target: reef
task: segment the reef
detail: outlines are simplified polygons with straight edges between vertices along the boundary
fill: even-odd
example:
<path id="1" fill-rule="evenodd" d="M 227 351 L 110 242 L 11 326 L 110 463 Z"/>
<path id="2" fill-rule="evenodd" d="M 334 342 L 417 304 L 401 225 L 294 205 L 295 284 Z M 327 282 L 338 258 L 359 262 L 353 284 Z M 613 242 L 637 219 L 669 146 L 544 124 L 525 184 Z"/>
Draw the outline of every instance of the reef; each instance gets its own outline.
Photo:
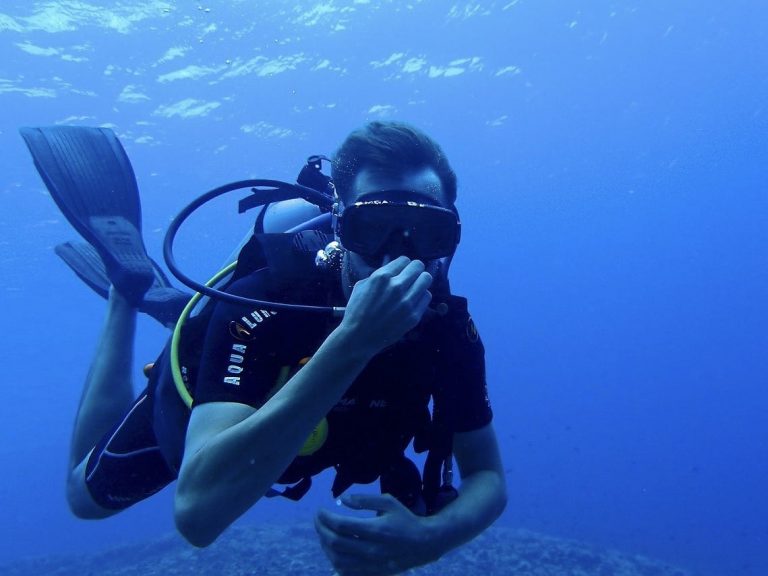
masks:
<path id="1" fill-rule="evenodd" d="M 333 571 L 322 551 L 311 526 L 285 525 L 267 526 L 259 525 L 233 527 L 213 545 L 205 549 L 195 549 L 173 534 L 143 544 L 119 547 L 88 555 L 37 557 L 0 566 L 0 574 L 7 576 L 47 575 L 52 576 L 172 576 L 180 575 L 243 576 L 332 575 Z M 592 547 L 584 543 L 501 527 L 494 527 L 467 545 L 447 555 L 436 563 L 406 572 L 412 576 L 486 576 L 497 575 L 524 576 L 693 576 L 690 572 L 645 557 Z"/>

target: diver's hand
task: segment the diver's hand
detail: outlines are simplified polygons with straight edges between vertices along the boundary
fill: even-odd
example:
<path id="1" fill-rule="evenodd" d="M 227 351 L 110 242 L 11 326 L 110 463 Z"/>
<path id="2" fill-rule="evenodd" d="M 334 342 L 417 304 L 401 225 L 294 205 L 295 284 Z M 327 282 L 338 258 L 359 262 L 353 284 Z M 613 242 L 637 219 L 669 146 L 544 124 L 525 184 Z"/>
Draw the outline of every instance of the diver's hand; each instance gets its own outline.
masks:
<path id="1" fill-rule="evenodd" d="M 377 512 L 377 516 L 364 518 L 347 516 L 320 509 L 315 519 L 315 526 L 322 548 L 340 576 L 374 575 L 385 576 L 399 574 L 404 571 L 437 560 L 443 552 L 438 550 L 439 544 L 435 539 L 429 537 L 430 532 L 426 525 L 428 519 L 415 515 L 391 495 L 357 495 L 342 496 L 342 503 L 355 510 L 372 510 Z"/>
<path id="2" fill-rule="evenodd" d="M 354 343 L 358 346 L 363 346 L 375 353 L 397 341 L 407 332 L 418 324 L 425 312 L 432 298 L 429 288 L 432 282 L 432 278 L 421 261 L 401 256 L 377 269 L 368 277 L 356 283 L 349 299 L 341 326 L 354 335 Z"/>

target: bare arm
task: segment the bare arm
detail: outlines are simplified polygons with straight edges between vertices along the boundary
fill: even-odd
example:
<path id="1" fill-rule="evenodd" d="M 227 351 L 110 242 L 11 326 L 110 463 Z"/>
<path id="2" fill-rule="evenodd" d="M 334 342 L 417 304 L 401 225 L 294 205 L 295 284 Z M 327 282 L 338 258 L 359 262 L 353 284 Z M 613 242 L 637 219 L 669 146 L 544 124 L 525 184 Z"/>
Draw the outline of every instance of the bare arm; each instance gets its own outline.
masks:
<path id="1" fill-rule="evenodd" d="M 175 516 L 178 529 L 194 545 L 207 546 L 231 523 L 260 499 L 293 460 L 312 430 L 338 400 L 367 362 L 366 354 L 349 354 L 352 343 L 344 330 L 337 330 L 328 338 L 315 355 L 293 378 L 258 411 L 246 405 L 231 403 L 214 403 L 201 405 L 193 410 L 188 429 L 184 459 L 180 473 L 175 502 Z"/>
<path id="2" fill-rule="evenodd" d="M 505 477 L 494 428 L 490 424 L 478 430 L 454 435 L 454 455 L 459 466 L 461 478 L 459 497 L 430 519 L 432 535 L 430 539 L 437 547 L 438 556 L 471 540 L 492 524 L 504 510 L 507 500 Z"/>
<path id="3" fill-rule="evenodd" d="M 249 406 L 232 403 L 214 403 L 201 405 L 194 409 L 190 420 L 175 501 L 175 517 L 178 530 L 194 545 L 206 546 L 215 540 L 222 531 L 260 499 L 292 461 L 313 429 L 337 402 L 372 357 L 385 346 L 397 340 L 419 321 L 431 298 L 428 291 L 431 279 L 420 262 L 401 257 L 391 262 L 357 284 L 348 304 L 344 320 L 327 338 L 309 362 L 257 411 Z"/>

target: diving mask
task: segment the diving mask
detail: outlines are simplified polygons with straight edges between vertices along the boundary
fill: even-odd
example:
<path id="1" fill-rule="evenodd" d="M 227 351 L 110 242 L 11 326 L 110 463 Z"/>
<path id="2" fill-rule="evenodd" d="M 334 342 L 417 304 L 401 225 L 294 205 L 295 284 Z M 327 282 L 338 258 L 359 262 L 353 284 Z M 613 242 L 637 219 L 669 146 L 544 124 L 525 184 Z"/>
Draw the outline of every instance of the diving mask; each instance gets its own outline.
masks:
<path id="1" fill-rule="evenodd" d="M 405 255 L 410 258 L 425 261 L 439 259 L 453 254 L 460 239 L 460 222 L 456 212 L 442 207 L 410 201 L 368 200 L 354 203 L 344 208 L 343 213 L 337 217 L 336 231 L 343 247 L 368 258 L 380 258 L 386 255 L 394 257 Z"/>

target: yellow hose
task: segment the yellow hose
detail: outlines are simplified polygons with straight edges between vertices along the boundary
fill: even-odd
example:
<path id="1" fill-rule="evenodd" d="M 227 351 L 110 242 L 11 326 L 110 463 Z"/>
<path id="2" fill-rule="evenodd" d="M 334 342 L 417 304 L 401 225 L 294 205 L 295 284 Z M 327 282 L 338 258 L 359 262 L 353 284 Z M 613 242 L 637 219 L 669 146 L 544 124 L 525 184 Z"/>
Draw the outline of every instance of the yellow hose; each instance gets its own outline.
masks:
<path id="1" fill-rule="evenodd" d="M 204 295 L 198 291 L 190 300 L 183 310 L 177 322 L 172 335 L 171 344 L 171 353 L 170 360 L 173 380 L 179 395 L 187 407 L 191 409 L 193 400 L 184 382 L 181 372 L 178 352 L 181 338 L 181 334 L 182 328 L 192 311 Z M 238 261 L 234 261 L 216 274 L 204 284 L 210 288 L 227 275 L 233 271 Z"/>

